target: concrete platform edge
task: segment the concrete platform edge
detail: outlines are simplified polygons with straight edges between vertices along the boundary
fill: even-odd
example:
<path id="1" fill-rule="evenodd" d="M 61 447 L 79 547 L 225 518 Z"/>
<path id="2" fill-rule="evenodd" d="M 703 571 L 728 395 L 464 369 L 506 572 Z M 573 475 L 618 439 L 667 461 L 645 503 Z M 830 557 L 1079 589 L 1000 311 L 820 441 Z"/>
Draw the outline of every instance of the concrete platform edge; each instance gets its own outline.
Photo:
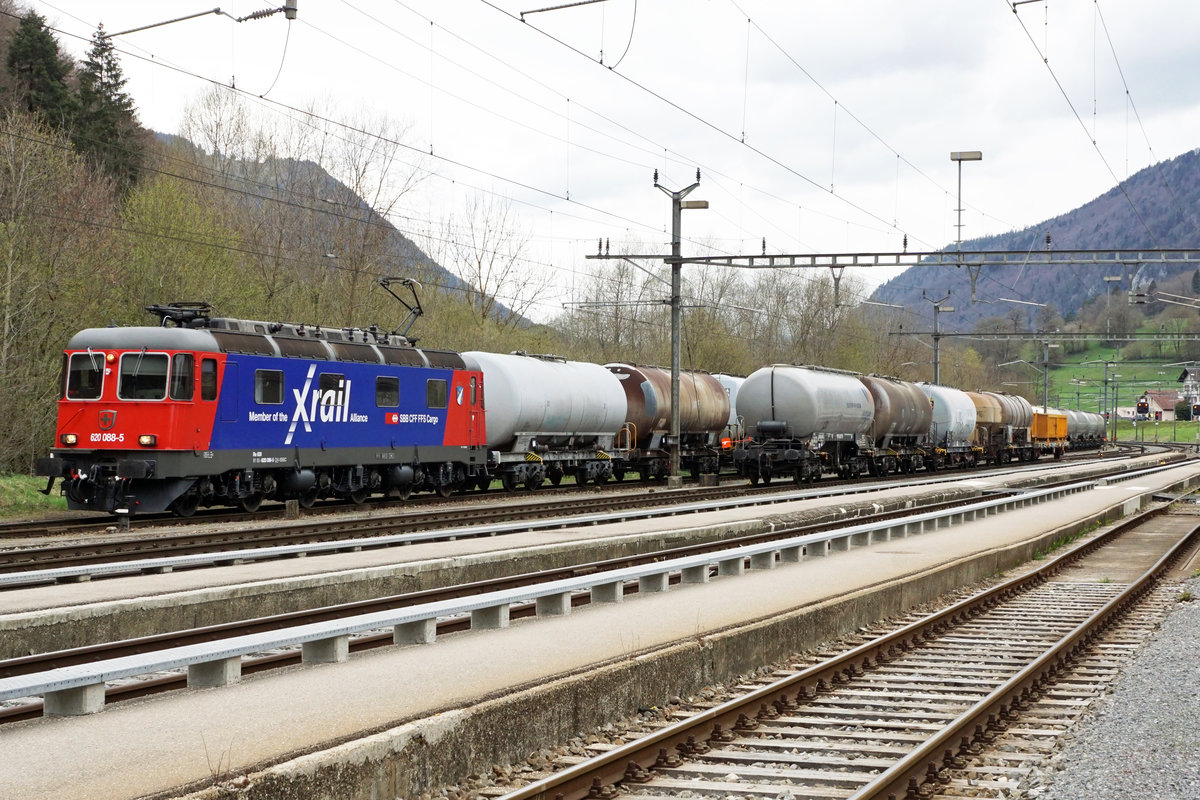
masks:
<path id="1" fill-rule="evenodd" d="M 536 685 L 517 688 L 502 697 L 481 698 L 467 707 L 450 709 L 236 776 L 216 776 L 213 786 L 180 787 L 185 794 L 159 793 L 152 798 L 184 797 L 188 800 L 214 800 L 236 797 L 242 800 L 374 800 L 378 798 L 412 798 L 501 763 L 512 763 L 549 744 L 561 742 L 647 707 L 664 704 L 669 697 L 690 695 L 711 684 L 730 681 L 757 668 L 934 599 L 954 589 L 977 582 L 1029 561 L 1036 552 L 1050 550 L 1055 541 L 1120 518 L 1128 503 L 1117 503 L 1106 510 L 1016 544 L 983 552 L 941 566 L 798 609 L 783 617 L 753 622 L 620 659 Z"/>

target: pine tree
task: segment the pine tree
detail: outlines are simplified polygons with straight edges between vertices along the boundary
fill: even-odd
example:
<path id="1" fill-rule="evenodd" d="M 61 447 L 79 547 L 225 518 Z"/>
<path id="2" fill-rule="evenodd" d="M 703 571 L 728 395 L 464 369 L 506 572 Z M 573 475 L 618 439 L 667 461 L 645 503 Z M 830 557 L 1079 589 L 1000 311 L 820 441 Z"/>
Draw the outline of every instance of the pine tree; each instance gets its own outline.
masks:
<path id="1" fill-rule="evenodd" d="M 134 103 L 124 89 L 126 82 L 111 41 L 105 37 L 102 24 L 92 36 L 92 46 L 79 71 L 78 105 L 79 110 L 72 138 L 77 150 L 86 155 L 114 180 L 123 192 L 136 182 L 143 161 L 145 148 L 143 133 L 137 121 Z"/>
<path id="2" fill-rule="evenodd" d="M 19 96 L 26 110 L 39 115 L 49 124 L 60 129 L 67 129 L 73 124 L 76 108 L 75 99 L 69 90 L 66 81 L 72 69 L 71 63 L 60 55 L 58 44 L 45 24 L 45 18 L 30 11 L 21 20 L 10 42 L 6 67 L 17 83 Z"/>

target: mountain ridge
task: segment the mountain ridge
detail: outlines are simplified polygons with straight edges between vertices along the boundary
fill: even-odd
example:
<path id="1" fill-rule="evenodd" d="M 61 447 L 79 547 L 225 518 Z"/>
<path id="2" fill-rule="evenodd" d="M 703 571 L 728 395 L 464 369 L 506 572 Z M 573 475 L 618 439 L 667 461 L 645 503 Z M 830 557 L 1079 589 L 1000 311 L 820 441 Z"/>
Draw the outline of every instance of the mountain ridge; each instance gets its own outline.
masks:
<path id="1" fill-rule="evenodd" d="M 1045 249 L 1047 235 L 1052 249 L 1122 250 L 1186 248 L 1200 246 L 1200 219 L 1194 210 L 1200 202 L 1200 147 L 1145 168 L 1100 196 L 1071 211 L 1016 231 L 963 241 L 963 251 L 1036 251 Z M 955 266 L 914 266 L 876 288 L 869 299 L 877 302 L 904 305 L 918 315 L 930 318 L 932 305 L 923 297 L 923 291 L 938 299 L 949 292 L 957 313 L 941 319 L 943 329 L 968 332 L 982 319 L 1003 314 L 1001 306 L 990 304 L 1002 297 L 1054 305 L 1058 312 L 1068 319 L 1092 298 L 1104 295 L 1111 284 L 1132 291 L 1197 268 L 1193 265 L 1138 265 L 1132 276 L 1122 275 L 1122 283 L 1106 283 L 1112 268 L 1077 266 L 1047 268 L 1045 264 L 1032 263 L 984 267 L 977 281 L 977 297 L 984 302 L 972 303 L 969 270 Z"/>

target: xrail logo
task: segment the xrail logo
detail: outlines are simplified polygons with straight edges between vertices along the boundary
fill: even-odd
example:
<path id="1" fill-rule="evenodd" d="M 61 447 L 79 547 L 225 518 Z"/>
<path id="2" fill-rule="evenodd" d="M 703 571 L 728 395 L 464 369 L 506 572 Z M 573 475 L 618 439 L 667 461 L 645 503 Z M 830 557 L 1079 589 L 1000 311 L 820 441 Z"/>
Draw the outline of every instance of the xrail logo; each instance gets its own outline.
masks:
<path id="1" fill-rule="evenodd" d="M 316 370 L 316 364 L 310 366 L 302 389 L 292 389 L 296 404 L 284 444 L 291 445 L 297 426 L 302 423 L 305 433 L 312 433 L 312 422 L 335 423 L 351 421 L 365 421 L 365 415 L 350 415 L 350 403 L 351 381 L 338 376 L 336 386 L 313 390 L 313 380 Z"/>

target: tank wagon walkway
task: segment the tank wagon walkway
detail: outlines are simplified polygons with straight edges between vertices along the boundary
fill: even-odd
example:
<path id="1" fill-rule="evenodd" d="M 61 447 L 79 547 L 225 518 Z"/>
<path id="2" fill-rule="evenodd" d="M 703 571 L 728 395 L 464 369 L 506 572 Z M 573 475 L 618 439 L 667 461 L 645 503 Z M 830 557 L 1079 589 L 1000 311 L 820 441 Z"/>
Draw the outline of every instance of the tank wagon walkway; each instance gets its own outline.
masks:
<path id="1" fill-rule="evenodd" d="M 625 602 L 587 606 L 567 615 L 439 638 L 434 644 L 374 650 L 339 664 L 312 665 L 245 677 L 240 684 L 213 689 L 191 690 L 112 705 L 96 715 L 15 723 L 1 731 L 0 785 L 3 796 L 24 799 L 161 797 L 211 786 L 219 780 L 248 775 L 249 784 L 289 786 L 288 797 L 316 797 L 321 775 L 374 770 L 376 784 L 397 794 L 416 759 L 405 761 L 405 747 L 462 740 L 472 715 L 496 706 L 515 690 L 557 676 L 562 684 L 579 674 L 610 669 L 625 685 L 641 666 L 640 691 L 656 692 L 644 702 L 689 691 L 686 681 L 696 678 L 655 664 L 647 655 L 673 648 L 694 652 L 738 630 L 760 627 L 759 639 L 770 638 L 768 619 L 790 617 L 803 623 L 834 603 L 854 599 L 863 621 L 839 619 L 854 626 L 954 587 L 966 577 L 991 574 L 996 565 L 1014 561 L 1053 532 L 1114 509 L 1132 510 L 1156 493 L 1197 477 L 1200 468 L 1189 465 L 1067 496 L 1063 499 L 825 557 L 632 598 Z M 620 693 L 611 681 L 571 688 L 576 705 L 567 722 L 524 717 L 531 736 L 539 726 L 582 724 L 591 705 L 620 714 Z M 470 762 L 504 747 L 493 727 L 489 736 L 453 753 L 466 774 L 482 766 Z M 694 517 L 652 523 L 684 527 L 702 524 Z M 85 589 L 106 592 L 103 581 Z M 756 654 L 738 650 L 738 658 L 752 659 Z M 985 481 L 964 479 L 976 487 Z"/>

